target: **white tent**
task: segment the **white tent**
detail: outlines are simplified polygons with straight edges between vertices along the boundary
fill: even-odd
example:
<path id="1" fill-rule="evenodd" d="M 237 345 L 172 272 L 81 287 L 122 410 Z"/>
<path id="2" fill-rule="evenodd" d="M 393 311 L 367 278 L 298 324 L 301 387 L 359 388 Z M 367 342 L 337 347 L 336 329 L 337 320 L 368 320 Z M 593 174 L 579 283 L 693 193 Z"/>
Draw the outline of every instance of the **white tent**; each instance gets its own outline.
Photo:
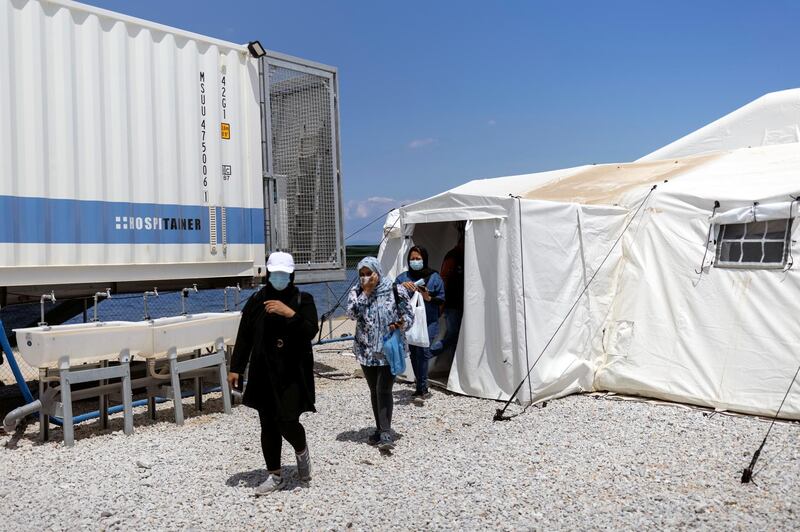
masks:
<path id="1" fill-rule="evenodd" d="M 483 397 L 507 399 L 532 366 L 531 377 L 520 390 L 519 399 L 525 403 L 590 390 L 607 390 L 758 414 L 774 414 L 800 361 L 800 322 L 793 317 L 800 309 L 798 270 L 787 268 L 797 224 L 779 238 L 772 238 L 799 210 L 791 198 L 800 192 L 800 143 L 732 149 L 663 160 L 648 158 L 635 163 L 594 165 L 542 173 L 474 181 L 403 208 L 386 222 L 387 235 L 380 258 L 392 275 L 404 269 L 405 252 L 412 242 L 428 247 L 434 267 L 455 242 L 454 221 L 465 221 L 465 310 L 457 352 L 446 384 L 452 391 Z M 782 409 L 782 417 L 800 417 L 800 388 L 799 384 Z M 728 131 L 742 130 L 757 122 L 751 115 L 740 124 L 729 120 Z M 767 264 L 752 264 L 755 244 L 766 252 Z M 735 234 L 736 229 L 761 230 L 761 237 Z M 563 326 L 544 351 L 563 319 Z M 725 240 L 721 227 L 731 227 Z"/>
<path id="2" fill-rule="evenodd" d="M 791 89 L 767 94 L 721 118 L 647 155 L 639 160 L 655 160 L 688 156 L 706 152 L 737 149 L 741 148 L 783 144 L 800 142 L 800 89 Z"/>

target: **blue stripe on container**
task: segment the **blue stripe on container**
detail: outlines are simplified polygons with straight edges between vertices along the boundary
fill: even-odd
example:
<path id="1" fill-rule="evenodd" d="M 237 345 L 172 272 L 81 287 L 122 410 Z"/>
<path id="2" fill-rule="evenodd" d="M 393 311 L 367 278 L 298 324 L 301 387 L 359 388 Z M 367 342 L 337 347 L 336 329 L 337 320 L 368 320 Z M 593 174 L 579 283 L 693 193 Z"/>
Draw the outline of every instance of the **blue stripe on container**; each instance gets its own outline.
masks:
<path id="1" fill-rule="evenodd" d="M 0 195 L 0 243 L 73 244 L 187 244 L 210 243 L 208 207 L 200 205 L 187 205 L 98 201 L 92 200 L 57 199 Z M 261 209 L 227 207 L 227 243 L 232 244 L 264 244 L 264 213 Z M 190 220 L 193 228 L 196 220 L 200 220 L 200 229 L 188 229 L 188 221 L 185 227 L 171 228 L 171 219 Z M 217 208 L 218 241 L 221 242 L 221 213 Z"/>

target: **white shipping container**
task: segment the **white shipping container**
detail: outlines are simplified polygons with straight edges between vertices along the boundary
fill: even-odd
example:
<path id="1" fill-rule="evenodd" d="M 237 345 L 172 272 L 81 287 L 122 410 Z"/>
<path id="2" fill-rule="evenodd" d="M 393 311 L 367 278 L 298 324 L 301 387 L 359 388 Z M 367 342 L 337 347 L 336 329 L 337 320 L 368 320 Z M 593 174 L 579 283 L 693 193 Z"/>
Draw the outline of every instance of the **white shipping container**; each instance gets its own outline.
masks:
<path id="1" fill-rule="evenodd" d="M 249 56 L 247 48 L 80 4 L 58 0 L 3 0 L 0 10 L 0 31 L 4 44 L 0 52 L 0 287 L 180 279 L 250 277 L 263 274 L 265 245 L 258 60 Z"/>

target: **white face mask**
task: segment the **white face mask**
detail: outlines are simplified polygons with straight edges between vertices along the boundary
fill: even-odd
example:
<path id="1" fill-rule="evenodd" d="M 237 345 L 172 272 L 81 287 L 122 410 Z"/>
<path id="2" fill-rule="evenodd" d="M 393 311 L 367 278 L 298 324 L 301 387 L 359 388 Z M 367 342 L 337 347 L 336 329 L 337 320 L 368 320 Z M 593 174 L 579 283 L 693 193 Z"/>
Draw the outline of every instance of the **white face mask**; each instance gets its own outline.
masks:
<path id="1" fill-rule="evenodd" d="M 364 276 L 360 276 L 360 280 L 362 285 L 365 285 L 369 283 L 372 277 L 371 273 L 370 275 Z"/>

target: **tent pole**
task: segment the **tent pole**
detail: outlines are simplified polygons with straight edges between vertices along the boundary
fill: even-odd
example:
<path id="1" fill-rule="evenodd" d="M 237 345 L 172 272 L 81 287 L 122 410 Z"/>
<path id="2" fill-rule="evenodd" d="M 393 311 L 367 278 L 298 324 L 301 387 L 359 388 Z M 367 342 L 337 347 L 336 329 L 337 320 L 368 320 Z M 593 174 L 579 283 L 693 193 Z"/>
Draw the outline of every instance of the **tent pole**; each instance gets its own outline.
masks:
<path id="1" fill-rule="evenodd" d="M 525 280 L 523 235 L 522 222 L 521 197 L 510 195 L 512 197 L 516 198 L 518 205 L 519 239 L 520 247 L 521 282 L 522 286 L 523 317 L 525 350 L 526 360 L 526 366 L 528 369 L 528 377 L 532 369 L 529 359 L 528 325 L 527 316 L 527 303 L 525 287 Z M 533 402 L 532 386 L 529 378 L 527 378 L 529 391 L 529 401 Z"/>

